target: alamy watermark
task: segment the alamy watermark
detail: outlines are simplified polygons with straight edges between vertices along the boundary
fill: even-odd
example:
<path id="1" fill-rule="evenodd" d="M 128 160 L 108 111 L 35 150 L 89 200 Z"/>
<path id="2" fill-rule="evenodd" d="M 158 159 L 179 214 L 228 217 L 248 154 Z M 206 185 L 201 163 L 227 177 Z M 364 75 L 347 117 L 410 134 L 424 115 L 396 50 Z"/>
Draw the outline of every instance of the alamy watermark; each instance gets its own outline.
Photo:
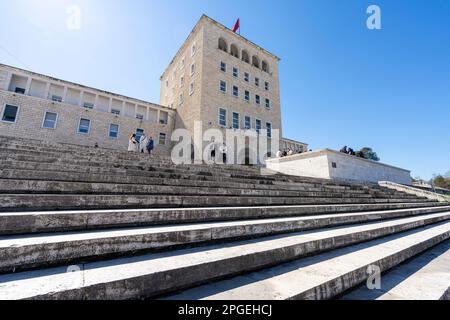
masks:
<path id="1" fill-rule="evenodd" d="M 382 28 L 381 13 L 381 8 L 377 5 L 370 5 L 367 9 L 367 14 L 371 15 L 368 18 L 366 23 L 369 30 L 381 30 Z"/>
<path id="2" fill-rule="evenodd" d="M 66 27 L 70 30 L 80 30 L 81 28 L 82 20 L 81 11 L 81 7 L 77 5 L 71 5 L 73 6 L 69 6 L 66 10 L 67 17 L 66 22 Z"/>
<path id="3" fill-rule="evenodd" d="M 382 286 L 381 285 L 381 276 L 382 272 L 380 267 L 376 265 L 369 265 L 367 269 L 368 278 L 366 284 L 366 285 L 369 290 L 380 290 Z"/>

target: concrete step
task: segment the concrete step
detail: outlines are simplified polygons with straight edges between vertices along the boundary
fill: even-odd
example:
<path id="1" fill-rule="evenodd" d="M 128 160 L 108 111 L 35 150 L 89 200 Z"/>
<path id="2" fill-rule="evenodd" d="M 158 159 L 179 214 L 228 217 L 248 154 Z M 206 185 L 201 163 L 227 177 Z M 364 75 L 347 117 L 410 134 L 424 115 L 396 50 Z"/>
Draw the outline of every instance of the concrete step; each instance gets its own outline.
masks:
<path id="1" fill-rule="evenodd" d="M 363 286 L 344 295 L 341 299 L 345 300 L 441 300 L 448 299 L 447 294 L 450 289 L 450 241 L 446 241 L 417 257 L 398 266 L 382 276 L 380 289 L 369 290 L 367 286 Z"/>
<path id="2" fill-rule="evenodd" d="M 356 213 L 364 212 L 374 217 L 378 212 L 385 214 L 402 214 L 402 212 L 413 212 L 413 214 L 425 214 L 450 210 L 450 206 L 443 206 L 438 203 L 400 203 L 396 204 L 364 204 L 342 205 L 282 206 L 213 208 L 149 209 L 126 210 L 72 211 L 0 213 L 0 235 L 25 234 L 68 231 L 84 231 L 103 228 L 134 227 L 141 227 L 157 225 L 235 221 L 243 219 L 262 219 L 305 216 L 329 214 Z"/>
<path id="3" fill-rule="evenodd" d="M 450 221 L 438 222 L 447 219 L 448 213 L 423 217 L 406 218 L 342 228 L 327 229 L 281 236 L 235 242 L 225 245 L 221 244 L 162 253 L 156 253 L 139 256 L 79 265 L 80 272 L 70 272 L 74 267 L 65 267 L 10 274 L 0 276 L 0 300 L 31 299 L 73 299 L 78 300 L 101 299 L 127 299 L 150 298 L 239 274 L 246 273 L 295 260 L 309 255 L 340 248 L 415 229 L 415 231 L 402 236 L 400 241 L 387 242 L 380 239 L 381 245 L 372 250 L 376 257 L 364 254 L 364 250 L 356 251 L 360 254 L 347 261 L 353 265 L 348 270 L 349 264 L 335 261 L 326 268 L 308 272 L 309 279 L 304 277 L 290 279 L 291 289 L 293 283 L 309 287 L 304 298 L 328 298 L 342 291 L 363 281 L 368 264 L 378 264 L 387 269 L 449 238 L 450 234 Z M 264 291 L 252 291 L 251 299 L 259 298 Z M 328 283 L 333 284 L 323 290 L 314 289 Z M 316 285 L 310 285 L 312 280 L 319 280 Z M 325 275 L 321 270 L 328 270 Z M 317 292 L 315 296 L 310 291 Z"/>
<path id="4" fill-rule="evenodd" d="M 182 247 L 241 239 L 252 238 L 324 228 L 370 222 L 398 218 L 408 218 L 423 214 L 421 210 L 401 210 L 403 211 L 348 214 L 285 218 L 204 223 L 187 225 L 165 226 L 141 228 L 128 228 L 87 232 L 50 234 L 0 237 L 0 273 L 13 272 L 19 270 L 51 266 L 60 264 L 119 256 L 154 250 L 166 250 L 176 247 Z M 423 221 L 424 224 L 450 219 L 450 211 L 443 212 L 438 208 L 428 209 L 428 215 L 415 219 Z"/>
<path id="5" fill-rule="evenodd" d="M 192 300 L 269 300 L 322 300 L 334 298 L 348 290 L 365 282 L 369 279 L 368 267 L 375 266 L 385 272 L 407 260 L 449 239 L 450 235 L 450 222 L 445 222 L 416 230 L 361 244 L 340 249 L 316 256 L 295 261 L 271 268 L 188 290 L 179 294 L 166 297 L 167 300 L 177 300 L 181 299 Z M 419 292 L 414 296 L 420 296 Z"/>
<path id="6" fill-rule="evenodd" d="M 421 199 L 384 199 L 344 198 L 304 197 L 281 197 L 217 196 L 184 196 L 162 195 L 135 195 L 131 194 L 111 195 L 94 195 L 66 194 L 62 195 L 56 194 L 0 194 L 0 212 L 17 211 L 31 211 L 42 210 L 46 211 L 57 210 L 119 209 L 168 208 L 193 207 L 221 207 L 254 206 L 306 205 L 349 204 L 369 204 L 392 203 L 418 203 L 425 202 Z"/>
<path id="7" fill-rule="evenodd" d="M 198 187 L 193 183 L 187 188 L 183 186 L 144 185 L 124 184 L 100 183 L 71 182 L 30 180 L 22 180 L 0 179 L 0 194 L 18 194 L 22 193 L 31 194 L 112 194 L 126 194 L 145 195 L 160 194 L 177 195 L 195 195 L 202 196 L 206 195 L 241 196 L 256 196 L 279 197 L 316 197 L 339 198 L 373 198 L 368 194 L 353 193 L 349 192 L 343 193 L 299 191 L 273 190 L 263 190 L 242 188 Z"/>
<path id="8" fill-rule="evenodd" d="M 344 192 L 358 194 L 369 194 L 366 190 L 360 189 L 340 188 L 336 188 L 329 186 L 315 186 L 311 184 L 294 186 L 276 185 L 270 185 L 250 183 L 209 180 L 200 180 L 190 179 L 192 176 L 185 179 L 169 178 L 146 177 L 141 175 L 133 176 L 122 174 L 104 174 L 77 172 L 43 171 L 31 170 L 5 169 L 0 171 L 0 179 L 27 180 L 41 180 L 48 181 L 106 183 L 121 184 L 148 185 L 161 185 L 188 186 L 209 187 L 214 188 L 218 187 L 223 188 L 229 188 L 267 190 L 306 191 L 313 192 Z M 412 195 L 411 198 L 417 198 Z"/>

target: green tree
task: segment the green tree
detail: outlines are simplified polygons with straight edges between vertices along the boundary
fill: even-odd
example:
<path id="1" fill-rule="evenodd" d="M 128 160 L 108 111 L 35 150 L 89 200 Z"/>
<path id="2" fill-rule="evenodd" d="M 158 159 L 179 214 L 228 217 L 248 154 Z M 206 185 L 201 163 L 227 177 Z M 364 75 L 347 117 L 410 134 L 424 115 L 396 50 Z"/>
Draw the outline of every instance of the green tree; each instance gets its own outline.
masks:
<path id="1" fill-rule="evenodd" d="M 378 161 L 376 162 L 380 161 L 380 159 L 377 154 L 378 153 L 374 152 L 372 148 L 364 147 L 366 148 L 362 148 L 360 151 L 364 158 L 369 160 Z"/>

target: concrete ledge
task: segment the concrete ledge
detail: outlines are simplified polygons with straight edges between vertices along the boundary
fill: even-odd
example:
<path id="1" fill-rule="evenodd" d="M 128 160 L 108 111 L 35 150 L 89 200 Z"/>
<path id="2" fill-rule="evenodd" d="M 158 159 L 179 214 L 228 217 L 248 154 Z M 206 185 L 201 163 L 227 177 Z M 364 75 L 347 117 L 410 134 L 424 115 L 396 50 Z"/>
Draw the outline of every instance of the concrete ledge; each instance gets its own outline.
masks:
<path id="1" fill-rule="evenodd" d="M 424 190 L 408 186 L 403 185 L 388 181 L 380 181 L 379 184 L 380 186 L 391 189 L 392 190 L 403 192 L 409 194 L 419 197 L 426 198 L 437 201 L 445 203 L 450 203 L 450 197 L 448 196 L 443 195 Z"/>

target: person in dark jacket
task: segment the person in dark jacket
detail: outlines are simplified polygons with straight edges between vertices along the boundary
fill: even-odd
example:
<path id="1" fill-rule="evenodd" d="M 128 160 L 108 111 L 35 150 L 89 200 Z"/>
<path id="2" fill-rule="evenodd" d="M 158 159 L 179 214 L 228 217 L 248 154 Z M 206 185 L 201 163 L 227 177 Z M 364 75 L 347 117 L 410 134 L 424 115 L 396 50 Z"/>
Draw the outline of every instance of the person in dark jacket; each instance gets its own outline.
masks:
<path id="1" fill-rule="evenodd" d="M 152 137 L 151 136 L 148 140 L 146 147 L 147 150 L 150 155 L 154 149 L 154 141 Z"/>

